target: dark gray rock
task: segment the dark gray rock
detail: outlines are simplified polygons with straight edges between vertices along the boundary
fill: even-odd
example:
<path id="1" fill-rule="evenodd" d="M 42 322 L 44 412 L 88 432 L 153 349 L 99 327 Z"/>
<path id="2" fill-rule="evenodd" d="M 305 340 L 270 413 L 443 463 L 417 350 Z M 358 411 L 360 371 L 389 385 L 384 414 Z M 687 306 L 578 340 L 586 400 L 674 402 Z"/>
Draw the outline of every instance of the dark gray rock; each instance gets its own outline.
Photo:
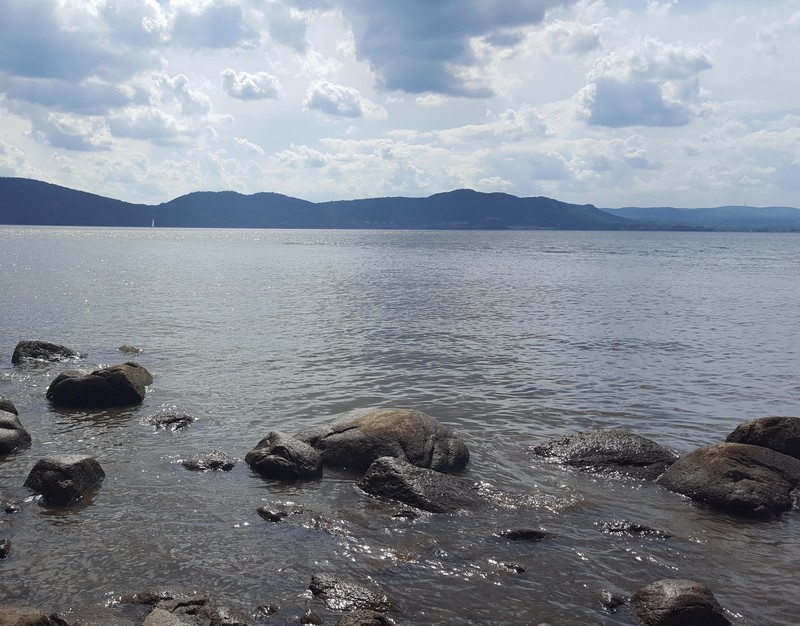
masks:
<path id="1" fill-rule="evenodd" d="M 429 415 L 412 409 L 394 408 L 385 408 L 374 410 L 353 412 L 322 425 L 299 433 L 297 437 L 313 446 L 321 453 L 324 464 L 334 466 L 365 469 L 377 458 L 388 456 L 395 457 L 421 467 L 429 468 L 442 472 L 450 472 L 462 469 L 468 464 L 469 452 L 465 443 L 448 428 Z"/>
<path id="2" fill-rule="evenodd" d="M 184 412 L 176 410 L 165 410 L 148 417 L 144 422 L 158 429 L 173 431 L 183 430 L 194 422 L 196 418 Z"/>
<path id="3" fill-rule="evenodd" d="M 602 522 L 598 524 L 600 531 L 605 534 L 630 536 L 649 537 L 665 539 L 671 537 L 671 535 L 663 531 L 656 529 L 627 520 L 613 520 L 615 521 Z"/>
<path id="4" fill-rule="evenodd" d="M 37 340 L 31 340 L 29 341 L 21 341 L 16 346 L 12 356 L 12 364 L 19 364 L 25 361 L 46 361 L 51 362 L 75 359 L 82 357 L 79 353 L 65 346 L 45 341 Z"/>
<path id="5" fill-rule="evenodd" d="M 712 592 L 706 585 L 694 581 L 678 579 L 663 579 L 650 584 L 637 591 L 631 598 L 631 603 L 637 616 L 648 626 L 726 626 L 730 623 Z"/>
<path id="6" fill-rule="evenodd" d="M 216 470 L 229 471 L 235 466 L 235 462 L 224 452 L 213 450 L 213 451 L 195 456 L 191 458 L 182 461 L 182 465 L 187 469 L 194 471 L 201 471 Z"/>
<path id="7" fill-rule="evenodd" d="M 132 619 L 126 616 L 117 613 L 111 609 L 103 607 L 92 607 L 78 609 L 63 613 L 58 613 L 57 617 L 70 626 L 136 626 L 136 622 Z"/>
<path id="8" fill-rule="evenodd" d="M 510 540 L 519 541 L 539 542 L 548 539 L 555 538 L 554 534 L 543 530 L 530 528 L 512 528 L 503 530 L 497 533 L 499 536 Z"/>
<path id="9" fill-rule="evenodd" d="M 143 626 L 255 626 L 254 622 L 246 615 L 238 611 L 216 604 L 207 594 L 183 594 L 171 599 L 160 600 L 144 620 Z"/>
<path id="10" fill-rule="evenodd" d="M 605 590 L 601 590 L 596 596 L 598 601 L 605 610 L 614 611 L 618 608 L 626 603 L 628 599 L 621 595 L 612 593 L 611 591 Z"/>
<path id="11" fill-rule="evenodd" d="M 313 575 L 309 587 L 313 595 L 324 603 L 329 610 L 340 611 L 349 611 L 359 609 L 366 609 L 380 612 L 401 611 L 401 606 L 397 601 L 380 589 L 374 586 L 366 586 L 359 583 L 344 579 L 332 574 L 318 573 Z"/>
<path id="12" fill-rule="evenodd" d="M 370 610 L 358 610 L 346 614 L 339 619 L 334 626 L 396 626 L 396 623 L 387 616 L 379 612 Z"/>
<path id="13" fill-rule="evenodd" d="M 370 495 L 402 502 L 423 510 L 436 513 L 448 513 L 466 509 L 473 509 L 485 504 L 472 483 L 464 479 L 425 468 L 418 467 L 398 458 L 392 457 L 382 457 L 373 462 L 365 474 L 357 483 L 358 487 Z"/>
<path id="14" fill-rule="evenodd" d="M 47 391 L 47 398 L 57 406 L 74 407 L 106 407 L 132 405 L 141 403 L 145 396 L 147 386 L 154 382 L 151 374 L 138 363 L 130 362 L 101 369 L 85 374 L 73 370 L 61 373 L 52 382 Z"/>
<path id="15" fill-rule="evenodd" d="M 309 479 L 317 478 L 322 475 L 323 467 L 322 458 L 318 451 L 304 441 L 280 432 L 273 431 L 255 445 L 257 446 L 245 455 L 245 461 L 252 470 L 266 477 L 284 480 Z"/>
<path id="16" fill-rule="evenodd" d="M 21 448 L 28 447 L 31 443 L 31 436 L 23 427 L 17 415 L 0 409 L 0 454 L 5 454 Z"/>
<path id="17" fill-rule="evenodd" d="M 90 491 L 101 483 L 105 474 L 97 460 L 92 457 L 77 455 L 52 455 L 39 460 L 29 474 L 25 482 L 24 486 L 43 496 L 44 501 L 48 504 L 59 506 L 67 506 L 77 502 Z"/>
<path id="18" fill-rule="evenodd" d="M 726 438 L 726 442 L 748 444 L 760 446 L 800 459 L 800 417 L 783 417 L 773 416 L 765 417 L 742 423 Z"/>
<path id="19" fill-rule="evenodd" d="M 672 491 L 685 495 L 697 502 L 738 514 L 761 519 L 770 519 L 791 508 L 794 502 L 792 492 L 800 483 L 800 460 L 763 447 L 737 443 L 720 443 L 701 448 L 683 456 L 658 479 L 657 483 Z"/>
<path id="20" fill-rule="evenodd" d="M 619 429 L 600 429 L 596 430 L 581 431 L 554 439 L 542 445 L 533 447 L 532 451 L 538 455 L 555 459 L 562 463 L 579 469 L 602 474 L 618 474 L 651 481 L 656 478 L 677 459 L 677 455 L 669 449 L 647 438 Z"/>
<path id="21" fill-rule="evenodd" d="M 11 548 L 11 544 L 10 540 L 6 539 L 2 539 L 0 542 L 0 559 L 4 559 L 10 554 Z"/>
<path id="22" fill-rule="evenodd" d="M 319 625 L 324 624 L 324 620 L 317 612 L 312 609 L 307 609 L 304 614 L 300 618 L 300 624 L 306 624 Z"/>
<path id="23" fill-rule="evenodd" d="M 11 400 L 0 395 L 0 411 L 4 411 L 18 416 L 18 412 L 15 406 Z"/>

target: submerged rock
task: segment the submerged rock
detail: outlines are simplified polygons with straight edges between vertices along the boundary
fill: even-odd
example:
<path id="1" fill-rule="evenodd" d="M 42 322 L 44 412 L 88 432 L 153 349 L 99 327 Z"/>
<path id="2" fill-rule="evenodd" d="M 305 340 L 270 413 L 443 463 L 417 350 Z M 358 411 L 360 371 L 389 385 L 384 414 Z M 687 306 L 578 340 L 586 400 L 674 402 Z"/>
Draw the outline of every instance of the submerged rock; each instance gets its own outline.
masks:
<path id="1" fill-rule="evenodd" d="M 277 431 L 273 431 L 255 445 L 257 446 L 245 455 L 245 461 L 251 469 L 266 477 L 285 480 L 308 479 L 318 478 L 322 475 L 323 467 L 322 458 L 318 451 L 304 441 Z"/>
<path id="2" fill-rule="evenodd" d="M 707 446 L 686 454 L 673 465 L 658 479 L 657 483 L 672 491 L 685 495 L 698 502 L 738 514 L 763 519 L 772 518 L 791 508 L 794 501 L 792 492 L 800 483 L 800 460 L 760 446 L 736 443 L 721 443 Z"/>
<path id="3" fill-rule="evenodd" d="M 335 626 L 396 626 L 396 623 L 386 615 L 379 612 L 365 609 L 366 610 L 359 610 L 348 613 L 341 617 L 335 624 Z"/>
<path id="4" fill-rule="evenodd" d="M 123 364 L 100 369 L 87 374 L 73 370 L 61 373 L 52 382 L 47 391 L 47 398 L 56 405 L 70 407 L 106 407 L 132 405 L 141 403 L 145 396 L 147 386 L 153 382 L 152 375 L 142 366 L 132 361 Z"/>
<path id="5" fill-rule="evenodd" d="M 800 417 L 774 417 L 765 417 L 742 423 L 726 438 L 726 442 L 748 444 L 760 446 L 800 459 Z"/>
<path id="6" fill-rule="evenodd" d="M 664 531 L 659 530 L 627 520 L 616 520 L 614 521 L 598 523 L 601 532 L 605 534 L 612 535 L 641 536 L 665 539 L 672 536 Z"/>
<path id="7" fill-rule="evenodd" d="M 553 458 L 566 465 L 587 471 L 604 474 L 618 474 L 648 480 L 655 479 L 678 458 L 673 451 L 647 438 L 619 429 L 598 429 L 578 432 L 560 437 L 531 449 L 535 454 L 545 457 Z"/>
<path id="8" fill-rule="evenodd" d="M 224 452 L 213 450 L 213 451 L 186 459 L 181 462 L 184 468 L 194 471 L 201 471 L 216 470 L 229 471 L 235 466 L 235 462 Z"/>
<path id="9" fill-rule="evenodd" d="M 15 406 L 11 400 L 0 395 L 0 411 L 4 411 L 18 416 L 18 412 Z"/>
<path id="10" fill-rule="evenodd" d="M 0 409 L 0 454 L 6 454 L 20 448 L 26 447 L 31 444 L 31 436 L 23 427 L 17 415 Z"/>
<path id="11" fill-rule="evenodd" d="M 2 539 L 0 542 L 0 559 L 4 559 L 10 554 L 11 548 L 11 544 L 10 540 L 6 539 Z"/>
<path id="12" fill-rule="evenodd" d="M 25 361 L 47 361 L 51 362 L 68 360 L 80 358 L 80 353 L 62 345 L 40 340 L 20 341 L 15 348 L 12 357 L 12 364 L 19 364 Z"/>
<path id="13" fill-rule="evenodd" d="M 465 468 L 469 459 L 469 452 L 465 443 L 448 428 L 429 415 L 412 409 L 396 408 L 385 408 L 376 410 L 354 412 L 317 427 L 299 433 L 296 437 L 311 445 L 321 453 L 324 464 L 365 470 L 376 459 L 382 457 L 395 457 L 417 466 L 429 468 L 442 472 L 452 472 Z"/>
<path id="14" fill-rule="evenodd" d="M 373 462 L 365 474 L 357 483 L 358 487 L 370 495 L 399 501 L 423 510 L 436 513 L 448 513 L 460 510 L 476 508 L 485 504 L 472 483 L 464 479 L 425 468 L 418 467 L 400 459 L 392 457 L 382 457 Z"/>
<path id="15" fill-rule="evenodd" d="M 554 534 L 543 530 L 530 528 L 511 528 L 503 530 L 498 533 L 498 536 L 511 540 L 520 541 L 539 542 L 548 539 L 555 538 Z"/>
<path id="16" fill-rule="evenodd" d="M 309 588 L 314 596 L 323 602 L 329 610 L 342 611 L 364 609 L 380 612 L 401 611 L 401 606 L 397 601 L 380 589 L 374 586 L 368 586 L 327 573 L 317 573 L 312 576 Z"/>
<path id="17" fill-rule="evenodd" d="M 144 351 L 142 349 L 136 346 L 126 345 L 121 345 L 118 349 L 120 352 L 132 354 L 140 354 Z"/>
<path id="18" fill-rule="evenodd" d="M 63 626 L 64 622 L 59 619 L 55 614 L 35 608 L 6 605 L 0 605 L 0 625 L 5 626 Z"/>
<path id="19" fill-rule="evenodd" d="M 23 486 L 41 495 L 47 504 L 59 506 L 67 506 L 75 503 L 103 481 L 105 474 L 97 460 L 92 457 L 77 455 L 52 455 L 39 460 L 29 474 Z"/>
<path id="20" fill-rule="evenodd" d="M 126 616 L 118 614 L 114 610 L 103 607 L 92 607 L 88 608 L 83 608 L 57 614 L 57 617 L 63 621 L 57 623 L 71 626 L 137 626 L 136 622 L 132 619 Z"/>
<path id="21" fill-rule="evenodd" d="M 174 431 L 181 430 L 192 424 L 196 418 L 184 412 L 172 410 L 166 410 L 148 417 L 145 421 L 146 424 L 153 426 L 159 429 Z"/>
<path id="22" fill-rule="evenodd" d="M 730 623 L 712 592 L 706 585 L 695 581 L 678 579 L 663 579 L 650 584 L 637 591 L 631 598 L 631 603 L 637 616 L 648 626 L 726 626 Z"/>

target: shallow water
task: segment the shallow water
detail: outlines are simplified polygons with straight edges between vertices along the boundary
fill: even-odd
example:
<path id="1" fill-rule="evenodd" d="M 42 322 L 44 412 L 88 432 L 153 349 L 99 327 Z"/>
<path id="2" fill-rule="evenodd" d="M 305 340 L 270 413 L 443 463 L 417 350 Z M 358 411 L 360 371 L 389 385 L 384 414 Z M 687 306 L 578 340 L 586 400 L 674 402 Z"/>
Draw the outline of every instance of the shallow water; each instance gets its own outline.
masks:
<path id="1" fill-rule="evenodd" d="M 683 451 L 723 439 L 741 421 L 767 415 L 799 415 L 800 263 L 797 234 L 509 232 L 415 232 L 0 228 L 0 394 L 13 400 L 34 445 L 0 460 L 0 499 L 24 501 L 19 513 L 0 515 L 0 537 L 12 540 L 12 554 L 0 563 L 0 600 L 59 609 L 111 603 L 121 595 L 163 585 L 203 590 L 248 612 L 267 602 L 283 607 L 267 623 L 294 623 L 308 605 L 335 621 L 306 591 L 312 573 L 329 570 L 378 584 L 402 602 L 401 624 L 637 624 L 630 611 L 606 612 L 595 599 L 601 589 L 627 594 L 660 577 L 693 578 L 709 584 L 735 624 L 796 624 L 800 608 L 795 569 L 800 556 L 800 513 L 793 511 L 772 523 L 755 523 L 704 510 L 650 483 L 586 476 L 533 457 L 528 448 L 553 436 L 590 427 L 622 427 Z M 276 484 L 252 474 L 241 459 L 269 430 L 299 431 L 352 408 L 405 405 L 425 411 L 453 427 L 468 442 L 473 460 L 464 475 L 497 495 L 488 511 L 410 520 L 391 517 L 403 507 L 370 499 L 352 485 L 357 475 L 328 471 L 322 480 L 299 484 Z M 50 339 L 88 354 L 77 366 L 89 368 L 136 359 L 156 378 L 142 406 L 104 411 L 68 411 L 51 408 L 43 396 L 51 379 L 76 363 L 11 366 L 12 349 L 22 339 Z M 43 508 L 21 487 L 34 462 L 48 453 L 94 454 L 107 472 L 103 486 L 79 509 L 67 512 Z M 625 518 L 669 532 L 671 539 L 610 537 L 599 532 L 599 522 Z M 216 448 L 239 460 L 229 473 L 191 473 L 178 461 Z M 144 420 L 164 407 L 178 407 L 199 419 L 183 432 L 155 431 Z M 557 538 L 529 544 L 499 539 L 495 532 L 514 525 L 544 528 Z M 278 525 L 264 521 L 255 510 L 271 502 L 301 510 Z M 117 350 L 123 343 L 143 348 L 133 357 Z M 518 574 L 507 563 L 525 566 Z"/>

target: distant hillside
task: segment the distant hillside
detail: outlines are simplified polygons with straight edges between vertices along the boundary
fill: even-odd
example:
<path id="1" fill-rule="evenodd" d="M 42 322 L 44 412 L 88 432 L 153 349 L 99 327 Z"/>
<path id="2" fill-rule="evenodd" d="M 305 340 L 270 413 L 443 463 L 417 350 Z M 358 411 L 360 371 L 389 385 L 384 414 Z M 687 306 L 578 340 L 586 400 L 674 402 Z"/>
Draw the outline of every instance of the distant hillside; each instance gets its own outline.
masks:
<path id="1" fill-rule="evenodd" d="M 660 225 L 666 228 L 675 227 L 684 227 L 702 229 L 736 231 L 800 231 L 800 209 L 787 207 L 767 207 L 763 208 L 742 206 L 724 206 L 715 208 L 678 208 L 664 207 L 644 208 L 630 207 L 603 210 L 613 215 Z"/>
<path id="2" fill-rule="evenodd" d="M 647 227 L 630 220 L 611 215 L 590 205 L 574 205 L 542 197 L 524 198 L 498 193 L 485 194 L 469 190 L 459 190 L 423 198 L 382 198 L 314 203 L 274 193 L 241 194 L 234 192 L 195 192 L 156 206 L 128 203 L 28 179 L 0 178 L 0 223 L 22 225 L 113 226 L 200 227 L 238 228 L 377 228 L 408 229 L 560 229 L 603 230 L 639 229 Z"/>
<path id="3" fill-rule="evenodd" d="M 571 204 L 544 197 L 523 198 L 503 193 L 482 193 L 466 189 L 436 194 L 425 198 L 391 197 L 315 203 L 275 193 L 195 192 L 158 205 L 133 204 L 29 179 L 0 177 L 0 224 L 81 226 L 138 227 L 250 228 L 449 229 L 525 230 L 540 229 L 585 230 L 722 230 L 800 231 L 800 209 L 777 207 L 760 209 L 745 207 L 722 207 L 711 209 L 641 208 L 599 209 L 592 205 Z"/>

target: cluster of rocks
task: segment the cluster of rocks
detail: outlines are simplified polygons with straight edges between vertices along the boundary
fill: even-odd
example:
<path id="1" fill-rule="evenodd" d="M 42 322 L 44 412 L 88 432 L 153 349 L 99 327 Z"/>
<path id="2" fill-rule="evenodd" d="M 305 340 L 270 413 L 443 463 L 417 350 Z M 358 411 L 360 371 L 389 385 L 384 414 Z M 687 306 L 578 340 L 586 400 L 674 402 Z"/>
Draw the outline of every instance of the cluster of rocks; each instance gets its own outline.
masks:
<path id="1" fill-rule="evenodd" d="M 363 473 L 356 483 L 364 493 L 432 513 L 449 513 L 492 505 L 472 481 L 453 474 L 466 468 L 470 452 L 462 439 L 430 415 L 408 408 L 386 408 L 353 412 L 300 433 L 269 432 L 244 458 L 253 472 L 272 480 L 317 480 L 327 467 L 349 468 Z M 706 505 L 755 518 L 771 518 L 792 507 L 800 484 L 800 418 L 769 417 L 742 424 L 723 441 L 681 456 L 652 440 L 617 429 L 582 431 L 560 437 L 531 448 L 533 453 L 582 470 L 649 480 Z M 696 581 L 669 579 L 649 584 L 628 598 L 609 597 L 603 604 L 610 611 L 620 604 L 629 604 L 644 624 L 656 626 L 730 623 L 708 587 Z M 47 397 L 54 405 L 70 407 L 102 407 L 140 403 L 153 378 L 141 365 L 131 362 L 86 373 L 71 370 L 58 375 L 47 389 Z M 105 473 L 94 458 L 64 455 L 39 460 L 24 485 L 40 495 L 47 505 L 70 506 L 100 485 Z M 379 590 L 321 572 L 313 577 L 308 589 L 330 611 L 350 611 L 336 623 L 345 626 L 394 623 L 386 614 L 402 609 L 397 602 Z M 251 618 L 217 607 L 207 596 L 144 594 L 130 601 L 150 606 L 142 626 L 249 626 Z M 30 445 L 30 435 L 23 430 L 13 404 L 0 398 L 0 453 Z M 77 358 L 77 354 L 45 342 L 23 342 L 15 352 L 16 363 L 28 358 Z M 28 619 L 24 610 L 0 606 L 0 624 L 71 624 L 65 616 L 44 614 Z M 230 470 L 234 462 L 222 452 L 217 451 L 182 461 L 189 470 Z M 187 427 L 194 418 L 175 410 L 150 417 L 149 424 L 174 430 Z M 604 527 L 602 532 L 667 537 L 665 533 L 626 521 Z M 544 541 L 553 535 L 537 529 L 506 529 L 500 535 L 509 540 Z M 270 522 L 281 522 L 289 513 L 265 508 L 257 512 Z M 323 623 L 311 609 L 300 621 L 304 623 Z M 260 611 L 267 616 L 269 606 Z"/>

